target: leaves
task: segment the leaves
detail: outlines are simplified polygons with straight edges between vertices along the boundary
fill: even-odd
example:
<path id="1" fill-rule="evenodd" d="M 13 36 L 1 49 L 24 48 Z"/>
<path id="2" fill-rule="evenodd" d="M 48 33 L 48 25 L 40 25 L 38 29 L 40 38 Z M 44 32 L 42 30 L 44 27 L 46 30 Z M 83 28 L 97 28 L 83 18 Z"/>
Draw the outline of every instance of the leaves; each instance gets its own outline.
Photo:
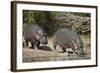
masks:
<path id="1" fill-rule="evenodd" d="M 23 10 L 23 26 L 24 30 L 26 29 L 29 24 L 39 25 L 41 27 L 46 31 L 49 36 L 54 34 L 54 31 L 55 33 L 58 29 L 63 28 L 69 29 L 77 32 L 78 33 L 84 34 L 85 33 L 90 33 L 91 29 L 90 23 L 91 25 L 91 18 L 90 20 L 91 14 L 89 13 L 85 13 L 71 12 L 63 12 L 49 11 L 42 11 L 28 10 Z"/>

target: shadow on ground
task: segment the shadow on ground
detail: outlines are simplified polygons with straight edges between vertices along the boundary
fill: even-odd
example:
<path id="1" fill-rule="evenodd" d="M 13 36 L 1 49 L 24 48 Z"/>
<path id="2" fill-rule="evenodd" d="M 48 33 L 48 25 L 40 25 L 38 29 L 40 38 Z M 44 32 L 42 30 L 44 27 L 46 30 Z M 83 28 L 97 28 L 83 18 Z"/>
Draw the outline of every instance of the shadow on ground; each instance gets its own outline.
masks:
<path id="1" fill-rule="evenodd" d="M 46 46 L 39 46 L 38 49 L 41 50 L 48 51 L 52 51 L 52 49 L 50 47 Z"/>

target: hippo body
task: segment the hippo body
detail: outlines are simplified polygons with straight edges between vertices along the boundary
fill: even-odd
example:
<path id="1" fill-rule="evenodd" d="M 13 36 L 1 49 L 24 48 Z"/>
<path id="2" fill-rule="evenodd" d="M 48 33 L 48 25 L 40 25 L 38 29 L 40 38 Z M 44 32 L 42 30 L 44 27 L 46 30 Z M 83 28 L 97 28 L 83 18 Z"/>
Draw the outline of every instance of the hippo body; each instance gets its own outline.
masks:
<path id="1" fill-rule="evenodd" d="M 30 48 L 34 48 L 35 45 L 37 48 L 38 48 L 40 44 L 47 44 L 48 40 L 47 42 L 47 35 L 43 29 L 36 25 L 30 24 L 27 28 L 24 34 L 25 41 L 27 46 L 28 46 L 28 42 L 30 42 L 32 47 Z"/>
<path id="2" fill-rule="evenodd" d="M 53 46 L 55 50 L 57 45 L 58 45 L 62 48 L 63 52 L 66 52 L 66 48 L 67 49 L 71 48 L 73 51 L 74 52 L 77 54 L 84 52 L 83 51 L 83 43 L 79 35 L 75 32 L 71 30 L 65 29 L 61 29 L 57 31 L 54 35 L 53 42 Z M 78 52 L 76 52 L 77 50 Z M 78 51 L 78 50 L 79 50 L 80 51 Z"/>

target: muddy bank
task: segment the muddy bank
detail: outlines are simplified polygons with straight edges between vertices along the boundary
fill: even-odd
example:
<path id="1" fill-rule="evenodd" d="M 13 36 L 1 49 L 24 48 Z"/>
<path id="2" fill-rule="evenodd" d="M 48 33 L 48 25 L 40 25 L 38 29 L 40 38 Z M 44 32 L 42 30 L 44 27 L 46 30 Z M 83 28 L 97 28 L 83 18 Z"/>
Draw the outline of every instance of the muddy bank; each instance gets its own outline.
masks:
<path id="1" fill-rule="evenodd" d="M 90 55 L 88 54 L 87 53 L 84 57 L 80 57 L 73 53 L 73 54 L 68 55 L 67 51 L 66 53 L 62 53 L 61 51 L 56 52 L 58 51 L 47 51 L 35 49 L 26 48 L 24 49 L 23 50 L 23 62 L 38 62 L 51 61 L 57 61 L 70 60 L 77 60 L 90 59 Z"/>
<path id="2" fill-rule="evenodd" d="M 54 50 L 52 46 L 53 46 L 52 41 L 52 39 L 49 39 L 48 43 L 49 41 L 49 44 L 44 46 L 42 44 L 41 47 L 39 49 L 35 48 L 36 49 L 28 48 L 30 47 L 23 48 L 23 62 L 38 62 L 53 61 L 57 61 L 72 60 L 79 60 L 90 59 L 91 57 L 91 51 L 89 41 L 86 41 L 85 43 L 85 47 L 84 47 L 86 54 L 85 55 L 81 57 L 82 56 L 78 56 L 74 53 L 73 53 L 71 49 L 66 49 L 67 52 L 63 53 L 62 54 L 62 50 L 58 45 L 57 50 L 57 51 Z M 68 51 L 70 53 L 68 56 Z"/>
<path id="3" fill-rule="evenodd" d="M 82 40 L 83 42 L 84 40 L 84 49 L 86 53 L 85 55 L 81 57 L 82 56 L 78 56 L 74 53 L 73 53 L 71 49 L 66 49 L 66 52 L 64 53 L 62 53 L 62 51 L 61 47 L 57 46 L 57 50 L 56 52 L 53 48 L 53 45 L 52 40 L 54 39 L 50 38 L 49 37 L 48 44 L 46 45 L 39 45 L 41 46 L 38 50 L 37 48 L 33 49 L 28 47 L 24 48 L 23 49 L 23 54 L 22 52 L 23 56 L 23 62 L 39 62 L 52 61 L 56 61 L 71 60 L 82 60 L 91 59 L 91 47 L 89 46 L 91 46 L 90 42 L 91 42 L 89 37 L 85 36 L 81 36 Z M 68 56 L 68 51 L 70 53 Z M 29 46 L 31 46 L 30 44 Z"/>

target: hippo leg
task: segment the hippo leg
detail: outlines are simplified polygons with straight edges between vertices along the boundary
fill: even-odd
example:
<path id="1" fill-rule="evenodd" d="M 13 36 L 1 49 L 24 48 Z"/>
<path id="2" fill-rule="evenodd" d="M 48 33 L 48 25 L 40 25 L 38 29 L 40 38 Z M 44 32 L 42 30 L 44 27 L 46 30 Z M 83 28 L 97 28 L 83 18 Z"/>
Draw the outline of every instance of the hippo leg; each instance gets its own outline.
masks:
<path id="1" fill-rule="evenodd" d="M 23 42 L 23 47 L 25 47 L 25 44 Z"/>
<path id="2" fill-rule="evenodd" d="M 53 47 L 55 51 L 57 46 L 57 45 L 56 41 L 53 41 Z"/>
<path id="3" fill-rule="evenodd" d="M 63 52 L 62 53 L 66 52 L 66 49 L 64 48 L 62 48 Z"/>
<path id="4" fill-rule="evenodd" d="M 30 48 L 34 49 L 34 44 L 35 43 L 31 42 L 31 47 Z"/>
<path id="5" fill-rule="evenodd" d="M 75 48 L 72 48 L 73 52 L 77 55 L 78 55 L 78 52 L 75 51 Z"/>
<path id="6" fill-rule="evenodd" d="M 37 42 L 36 45 L 37 48 L 39 48 L 40 44 L 40 42 Z"/>
<path id="7" fill-rule="evenodd" d="M 34 46 L 36 41 L 33 39 L 32 38 L 31 44 L 31 48 L 34 49 L 36 48 Z"/>
<path id="8" fill-rule="evenodd" d="M 26 44 L 26 47 L 28 47 L 28 42 L 29 41 L 25 40 Z"/>
<path id="9" fill-rule="evenodd" d="M 56 51 L 57 44 L 53 44 L 54 51 L 55 49 Z"/>

